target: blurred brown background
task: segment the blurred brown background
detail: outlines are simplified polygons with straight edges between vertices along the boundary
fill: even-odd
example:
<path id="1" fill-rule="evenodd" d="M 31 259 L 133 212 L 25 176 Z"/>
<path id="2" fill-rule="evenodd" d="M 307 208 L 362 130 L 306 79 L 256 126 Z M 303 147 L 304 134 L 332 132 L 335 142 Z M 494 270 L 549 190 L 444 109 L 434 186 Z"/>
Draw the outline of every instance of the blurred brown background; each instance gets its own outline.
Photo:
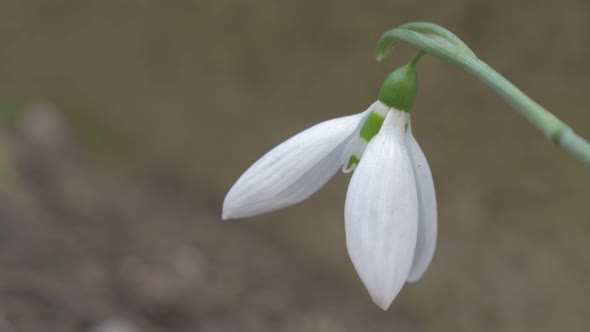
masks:
<path id="1" fill-rule="evenodd" d="M 238 222 L 220 223 L 220 208 L 225 193 L 241 173 L 263 153 L 286 138 L 322 120 L 362 111 L 375 100 L 380 84 L 388 72 L 407 61 L 414 49 L 400 44 L 382 64 L 373 60 L 376 41 L 385 30 L 412 21 L 430 21 L 450 29 L 466 42 L 476 54 L 585 137 L 590 137 L 588 85 L 590 81 L 590 3 L 586 1 L 486 1 L 482 0 L 418 1 L 18 1 L 0 1 L 0 282 L 0 331 L 11 331 L 483 331 L 587 331 L 590 326 L 590 175 L 581 165 L 556 148 L 475 78 L 429 56 L 418 64 L 421 87 L 413 115 L 414 130 L 433 169 L 439 202 L 439 245 L 432 265 L 420 282 L 406 285 L 387 313 L 372 304 L 349 261 L 344 241 L 343 206 L 349 176 L 340 174 L 307 202 L 275 213 Z"/>

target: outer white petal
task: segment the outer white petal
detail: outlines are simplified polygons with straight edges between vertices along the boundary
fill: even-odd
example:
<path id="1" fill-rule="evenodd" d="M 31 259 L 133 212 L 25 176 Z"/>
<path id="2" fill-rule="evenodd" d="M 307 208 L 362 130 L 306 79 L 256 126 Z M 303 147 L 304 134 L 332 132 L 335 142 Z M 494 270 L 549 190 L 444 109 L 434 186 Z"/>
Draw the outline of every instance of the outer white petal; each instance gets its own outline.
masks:
<path id="1" fill-rule="evenodd" d="M 359 125 L 365 113 L 358 114 L 329 120 L 316 125 L 294 136 L 271 150 L 252 165 L 238 180 L 226 195 L 223 205 L 222 219 L 247 217 L 270 212 L 297 203 L 309 197 L 325 184 L 336 172 L 341 167 L 340 156 L 348 141 Z"/>
<path id="2" fill-rule="evenodd" d="M 407 280 L 411 282 L 417 281 L 424 273 L 428 267 L 431 261 L 435 251 L 437 236 L 437 205 L 434 184 L 431 172 L 427 160 L 418 143 L 414 137 L 411 130 L 410 124 L 406 133 L 406 142 L 412 161 L 415 176 L 418 195 L 418 205 L 419 209 L 418 216 L 418 234 L 416 248 L 411 270 Z"/>
<path id="3" fill-rule="evenodd" d="M 369 143 L 361 160 L 352 177 L 346 198 L 345 215 L 346 236 L 348 251 L 355 268 L 375 303 L 384 310 L 388 308 L 405 283 L 409 273 L 416 244 L 418 213 L 417 193 L 411 161 L 405 146 L 405 114 L 392 109 L 386 118 L 380 132 Z"/>

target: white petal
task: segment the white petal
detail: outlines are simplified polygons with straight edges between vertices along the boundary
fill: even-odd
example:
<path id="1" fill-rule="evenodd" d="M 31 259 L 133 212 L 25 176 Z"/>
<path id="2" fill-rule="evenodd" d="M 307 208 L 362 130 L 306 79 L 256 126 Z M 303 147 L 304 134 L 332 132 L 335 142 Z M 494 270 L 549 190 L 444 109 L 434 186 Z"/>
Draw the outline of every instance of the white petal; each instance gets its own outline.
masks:
<path id="1" fill-rule="evenodd" d="M 418 280 L 424 273 L 428 267 L 433 257 L 436 245 L 437 235 L 437 206 L 433 178 L 427 160 L 418 143 L 415 139 L 411 131 L 411 127 L 409 124 L 406 136 L 406 142 L 412 162 L 415 176 L 418 196 L 418 234 L 414 259 L 410 273 L 408 277 L 408 281 L 413 282 Z"/>
<path id="2" fill-rule="evenodd" d="M 334 119 L 320 123 L 294 136 L 271 150 L 252 165 L 238 180 L 226 195 L 223 206 L 222 219 L 247 217 L 270 212 L 299 202 L 309 197 L 325 184 L 336 172 L 341 167 L 340 156 L 347 142 L 358 126 L 365 113 L 353 115 Z"/>
<path id="3" fill-rule="evenodd" d="M 348 251 L 356 270 L 375 303 L 385 311 L 397 295 L 406 281 L 409 273 L 416 244 L 418 214 L 416 186 L 411 161 L 405 146 L 405 113 L 391 109 L 379 133 L 369 143 L 362 159 L 352 177 L 346 198 L 345 215 L 346 236 Z"/>

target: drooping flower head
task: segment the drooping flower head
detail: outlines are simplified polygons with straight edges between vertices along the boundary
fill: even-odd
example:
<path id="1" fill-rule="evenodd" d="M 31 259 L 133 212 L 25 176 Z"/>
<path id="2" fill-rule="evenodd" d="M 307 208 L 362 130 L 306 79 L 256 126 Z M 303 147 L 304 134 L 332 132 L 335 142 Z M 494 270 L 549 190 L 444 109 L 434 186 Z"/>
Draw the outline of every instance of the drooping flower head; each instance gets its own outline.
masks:
<path id="1" fill-rule="evenodd" d="M 437 230 L 436 199 L 431 172 L 426 159 L 413 135 L 409 112 L 415 100 L 417 89 L 417 79 L 414 67 L 422 55 L 429 54 L 472 74 L 494 91 L 554 143 L 590 169 L 590 142 L 574 132 L 570 127 L 533 100 L 477 56 L 461 39 L 443 27 L 428 22 L 411 22 L 386 31 L 377 42 L 377 60 L 382 59 L 391 47 L 401 41 L 416 46 L 420 50 L 408 64 L 389 75 L 382 86 L 378 100 L 364 112 L 323 122 L 296 135 L 273 149 L 257 161 L 241 176 L 228 193 L 223 204 L 222 219 L 255 216 L 297 203 L 309 197 L 325 184 L 340 168 L 346 173 L 354 171 L 346 197 L 345 220 L 347 248 L 353 264 L 375 303 L 383 309 L 387 309 L 406 281 L 418 281 L 430 263 L 435 249 Z"/>
<path id="2" fill-rule="evenodd" d="M 423 275 L 432 258 L 436 242 L 437 227 L 436 202 L 432 176 L 426 159 L 411 131 L 410 112 L 416 98 L 418 81 L 413 62 L 390 73 L 381 87 L 378 101 L 374 103 L 364 112 L 323 122 L 303 131 L 274 148 L 257 161 L 241 176 L 228 193 L 224 201 L 222 215 L 223 219 L 247 217 L 269 212 L 297 203 L 309 197 L 320 188 L 340 169 L 347 173 L 354 171 L 347 193 L 345 207 L 345 223 L 347 248 L 353 264 L 374 302 L 385 311 L 407 281 L 416 281 Z"/>

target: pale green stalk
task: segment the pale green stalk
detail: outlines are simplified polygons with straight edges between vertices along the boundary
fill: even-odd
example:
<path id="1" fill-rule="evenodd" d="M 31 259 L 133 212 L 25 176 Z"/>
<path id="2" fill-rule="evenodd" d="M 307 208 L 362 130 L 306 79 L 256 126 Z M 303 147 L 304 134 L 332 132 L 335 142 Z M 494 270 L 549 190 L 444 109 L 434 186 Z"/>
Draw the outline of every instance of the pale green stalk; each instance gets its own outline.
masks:
<path id="1" fill-rule="evenodd" d="M 404 41 L 417 47 L 424 52 L 428 53 L 468 71 L 477 77 L 497 93 L 556 145 L 562 148 L 588 168 L 590 168 L 590 143 L 573 132 L 571 128 L 526 95 L 519 89 L 480 59 L 457 37 L 447 30 L 437 25 L 429 23 L 416 22 L 407 24 L 385 32 L 377 44 L 377 57 L 380 61 L 392 45 L 399 40 Z M 420 55 L 413 64 L 419 59 Z"/>

